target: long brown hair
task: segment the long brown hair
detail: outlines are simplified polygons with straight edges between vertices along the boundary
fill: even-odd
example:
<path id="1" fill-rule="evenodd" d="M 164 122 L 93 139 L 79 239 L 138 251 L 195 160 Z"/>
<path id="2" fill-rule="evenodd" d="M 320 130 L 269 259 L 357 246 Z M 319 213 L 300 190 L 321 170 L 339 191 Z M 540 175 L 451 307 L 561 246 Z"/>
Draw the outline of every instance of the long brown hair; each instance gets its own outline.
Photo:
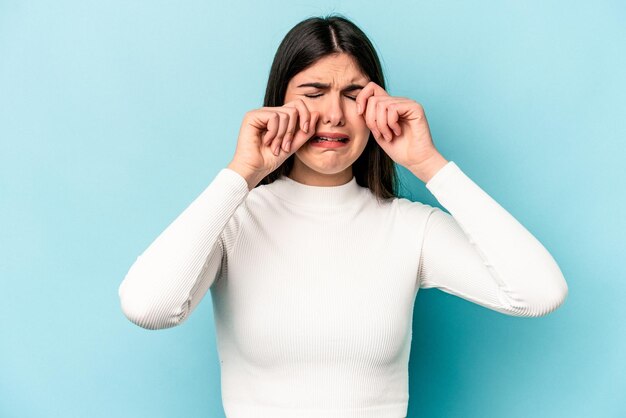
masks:
<path id="1" fill-rule="evenodd" d="M 371 42 L 361 29 L 342 15 L 335 14 L 324 17 L 313 17 L 303 20 L 292 28 L 286 35 L 279 46 L 272 63 L 264 100 L 264 107 L 283 106 L 287 86 L 291 78 L 321 58 L 336 53 L 346 53 L 354 58 L 363 73 L 372 81 L 385 89 L 385 82 L 379 58 Z M 360 186 L 369 188 L 379 201 L 396 197 L 398 192 L 398 179 L 394 162 L 378 144 L 371 133 L 366 146 L 362 153 L 352 165 L 352 170 L 357 182 Z M 293 167 L 295 153 L 289 157 L 275 170 L 260 181 L 257 185 L 272 183 L 281 176 L 287 176 Z"/>

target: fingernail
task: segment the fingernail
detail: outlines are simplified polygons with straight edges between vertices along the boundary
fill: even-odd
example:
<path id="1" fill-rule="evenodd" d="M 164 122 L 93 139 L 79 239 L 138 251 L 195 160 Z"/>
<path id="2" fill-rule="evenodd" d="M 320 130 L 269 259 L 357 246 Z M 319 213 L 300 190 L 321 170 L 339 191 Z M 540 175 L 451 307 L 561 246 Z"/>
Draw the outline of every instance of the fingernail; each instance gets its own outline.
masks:
<path id="1" fill-rule="evenodd" d="M 291 141 L 287 141 L 285 145 L 285 150 L 286 152 L 290 152 Z"/>
<path id="2" fill-rule="evenodd" d="M 309 122 L 308 121 L 306 122 L 305 123 L 303 127 L 304 132 L 307 133 L 308 133 L 309 126 Z"/>

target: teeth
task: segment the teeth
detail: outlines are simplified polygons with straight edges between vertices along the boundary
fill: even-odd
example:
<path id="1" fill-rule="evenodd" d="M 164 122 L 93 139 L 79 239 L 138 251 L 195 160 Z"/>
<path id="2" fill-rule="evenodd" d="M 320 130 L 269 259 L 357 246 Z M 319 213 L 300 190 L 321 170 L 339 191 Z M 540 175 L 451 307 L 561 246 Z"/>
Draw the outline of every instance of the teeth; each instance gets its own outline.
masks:
<path id="1" fill-rule="evenodd" d="M 320 140 L 324 140 L 337 142 L 340 141 L 345 140 L 345 138 L 334 138 L 320 137 L 316 137 L 316 139 Z"/>

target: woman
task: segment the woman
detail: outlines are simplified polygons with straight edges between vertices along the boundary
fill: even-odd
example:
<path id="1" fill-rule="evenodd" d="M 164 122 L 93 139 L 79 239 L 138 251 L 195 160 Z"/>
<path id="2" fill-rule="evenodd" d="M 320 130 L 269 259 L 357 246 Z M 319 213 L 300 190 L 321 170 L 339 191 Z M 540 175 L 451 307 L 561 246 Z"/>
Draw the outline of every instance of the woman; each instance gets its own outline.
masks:
<path id="1" fill-rule="evenodd" d="M 343 16 L 304 19 L 288 33 L 278 49 L 270 74 L 264 107 L 247 112 L 243 120 L 234 157 L 190 206 L 138 257 L 118 289 L 123 311 L 131 321 L 149 330 L 175 326 L 186 320 L 206 293 L 211 289 L 222 377 L 222 397 L 227 417 L 406 417 L 408 401 L 408 365 L 414 300 L 419 288 L 437 288 L 504 314 L 530 318 L 545 315 L 560 306 L 568 294 L 567 284 L 552 256 L 522 225 L 434 147 L 422 106 L 411 99 L 391 96 L 384 90 L 384 80 L 377 54 L 364 33 Z M 448 211 L 397 197 L 394 162 L 403 166 L 420 179 Z"/>

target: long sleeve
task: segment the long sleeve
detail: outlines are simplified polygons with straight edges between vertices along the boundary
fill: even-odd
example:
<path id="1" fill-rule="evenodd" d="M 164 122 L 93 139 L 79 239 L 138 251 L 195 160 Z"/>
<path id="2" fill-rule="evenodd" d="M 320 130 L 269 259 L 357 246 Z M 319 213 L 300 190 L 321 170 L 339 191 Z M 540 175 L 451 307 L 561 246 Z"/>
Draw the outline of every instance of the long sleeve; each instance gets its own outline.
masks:
<path id="1" fill-rule="evenodd" d="M 118 289 L 122 311 L 129 320 L 145 329 L 159 329 L 172 327 L 181 324 L 190 315 L 216 279 L 219 274 L 226 248 L 230 248 L 237 235 L 237 222 L 229 223 L 239 205 L 244 201 L 249 191 L 247 183 L 243 177 L 233 170 L 224 167 L 208 186 L 149 246 L 133 263 Z"/>
<path id="2" fill-rule="evenodd" d="M 523 317 L 539 317 L 554 311 L 563 303 L 568 293 L 567 284 L 555 260 L 540 242 L 508 212 L 467 176 L 453 161 L 449 161 L 425 185 L 450 214 L 436 207 L 431 210 L 425 228 L 418 278 L 421 288 L 436 288 L 507 315 Z"/>

